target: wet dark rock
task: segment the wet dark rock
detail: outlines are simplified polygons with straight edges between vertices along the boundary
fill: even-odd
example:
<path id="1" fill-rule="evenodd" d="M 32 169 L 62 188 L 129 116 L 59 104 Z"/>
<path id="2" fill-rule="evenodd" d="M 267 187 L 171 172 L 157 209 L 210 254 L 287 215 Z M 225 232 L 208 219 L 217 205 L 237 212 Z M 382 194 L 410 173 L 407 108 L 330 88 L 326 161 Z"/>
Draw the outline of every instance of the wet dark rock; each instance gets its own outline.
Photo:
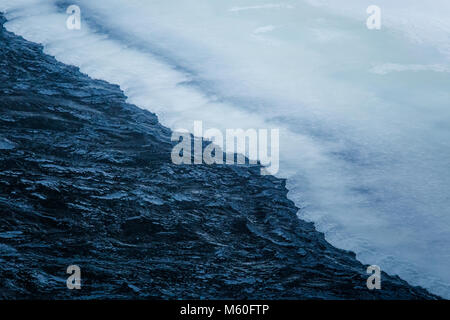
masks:
<path id="1" fill-rule="evenodd" d="M 307 299 L 311 298 L 392 299 L 436 299 L 424 289 L 410 286 L 400 278 L 382 274 L 382 290 L 369 291 L 366 287 L 366 267 L 356 260 L 353 253 L 337 249 L 326 242 L 323 235 L 315 230 L 313 224 L 297 219 L 297 209 L 286 196 L 285 181 L 269 176 L 260 176 L 258 166 L 234 166 L 174 165 L 170 159 L 170 130 L 160 125 L 155 115 L 127 103 L 118 86 L 89 78 L 74 67 L 65 65 L 42 53 L 41 46 L 26 41 L 1 28 L 0 36 L 0 299 L 27 298 L 196 298 Z M 73 264 L 80 265 L 82 273 L 82 290 L 66 289 L 67 267 Z"/>

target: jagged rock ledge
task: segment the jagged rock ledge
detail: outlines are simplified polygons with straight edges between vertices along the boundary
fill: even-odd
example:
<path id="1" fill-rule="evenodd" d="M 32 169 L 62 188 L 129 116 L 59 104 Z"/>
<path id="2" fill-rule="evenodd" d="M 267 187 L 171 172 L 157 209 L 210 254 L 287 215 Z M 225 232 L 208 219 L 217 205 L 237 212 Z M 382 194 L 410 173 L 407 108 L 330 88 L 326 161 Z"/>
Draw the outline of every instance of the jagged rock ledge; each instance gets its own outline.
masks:
<path id="1" fill-rule="evenodd" d="M 80 299 L 151 298 L 344 299 L 433 299 L 438 298 L 421 288 L 411 286 L 401 279 L 383 273 L 381 290 L 369 291 L 366 287 L 366 267 L 356 260 L 353 253 L 337 249 L 330 245 L 311 223 L 299 220 L 296 215 L 298 209 L 288 200 L 284 181 L 271 176 L 260 176 L 257 166 L 177 166 L 170 162 L 170 130 L 160 125 L 155 115 L 126 103 L 126 98 L 118 86 L 89 78 L 74 67 L 62 64 L 42 52 L 42 47 L 6 31 L 3 27 L 4 19 L 1 15 L 0 49 L 0 299 Z M 74 263 L 82 268 L 82 290 L 67 290 L 66 285 L 66 267 Z"/>

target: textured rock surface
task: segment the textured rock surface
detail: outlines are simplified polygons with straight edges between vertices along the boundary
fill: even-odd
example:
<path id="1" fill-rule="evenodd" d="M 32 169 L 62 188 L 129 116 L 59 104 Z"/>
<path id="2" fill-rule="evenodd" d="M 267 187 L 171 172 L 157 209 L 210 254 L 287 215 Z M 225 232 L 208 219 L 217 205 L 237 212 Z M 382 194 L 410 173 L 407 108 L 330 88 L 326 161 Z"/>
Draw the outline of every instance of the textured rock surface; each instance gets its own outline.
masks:
<path id="1" fill-rule="evenodd" d="M 354 254 L 332 247 L 314 227 L 296 217 L 297 208 L 288 200 L 284 181 L 270 176 L 260 176 L 258 166 L 176 166 L 170 162 L 170 131 L 159 124 L 156 115 L 126 103 L 124 95 L 117 86 L 94 80 L 42 53 L 41 47 L 7 32 L 2 27 L 0 36 L 0 298 L 265 298 L 269 299 L 348 298 L 376 299 L 381 298 L 436 298 L 423 289 L 411 286 L 401 279 L 383 274 L 381 291 L 369 291 L 366 287 L 366 267 L 356 260 Z M 82 271 L 82 290 L 68 290 L 65 285 L 67 265 L 78 264 Z"/>

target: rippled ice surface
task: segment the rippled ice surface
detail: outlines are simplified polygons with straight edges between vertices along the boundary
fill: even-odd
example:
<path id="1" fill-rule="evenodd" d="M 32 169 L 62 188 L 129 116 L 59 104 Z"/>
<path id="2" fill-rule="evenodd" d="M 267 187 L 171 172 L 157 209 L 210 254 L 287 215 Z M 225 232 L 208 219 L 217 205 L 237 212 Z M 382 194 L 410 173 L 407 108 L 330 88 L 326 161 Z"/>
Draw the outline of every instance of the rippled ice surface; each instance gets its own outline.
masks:
<path id="1" fill-rule="evenodd" d="M 194 120 L 203 120 L 205 128 L 281 128 L 280 176 L 288 177 L 289 196 L 301 208 L 300 217 L 314 222 L 334 245 L 355 251 L 362 262 L 380 265 L 383 270 L 398 274 L 413 284 L 421 285 L 436 293 L 450 298 L 450 208 L 450 76 L 450 2 L 434 0 L 432 8 L 422 0 L 376 1 L 382 11 L 382 30 L 376 31 L 366 29 L 366 9 L 373 1 L 333 1 L 329 0 L 289 1 L 207 1 L 82 0 L 78 1 L 0 0 L 0 7 L 10 21 L 5 27 L 29 40 L 44 44 L 46 52 L 63 62 L 76 65 L 91 76 L 119 84 L 132 103 L 157 113 L 162 123 L 172 128 L 191 128 Z M 71 4 L 79 4 L 82 16 L 82 28 L 78 31 L 67 30 L 65 9 Z"/>

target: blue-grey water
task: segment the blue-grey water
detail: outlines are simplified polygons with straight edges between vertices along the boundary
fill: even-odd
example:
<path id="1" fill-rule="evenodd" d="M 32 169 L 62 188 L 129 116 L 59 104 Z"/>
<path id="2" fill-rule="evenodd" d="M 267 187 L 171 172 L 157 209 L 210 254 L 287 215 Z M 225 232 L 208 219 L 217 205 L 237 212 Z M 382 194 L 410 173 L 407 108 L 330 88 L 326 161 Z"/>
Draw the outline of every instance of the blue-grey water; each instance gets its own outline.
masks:
<path id="1" fill-rule="evenodd" d="M 301 217 L 314 222 L 332 244 L 356 252 L 361 262 L 378 265 L 385 271 L 399 275 L 413 284 L 421 285 L 442 296 L 450 297 L 450 249 L 450 171 L 450 90 L 450 4 L 446 1 L 433 1 L 433 7 L 422 1 L 376 1 L 382 13 L 382 30 L 368 30 L 366 9 L 373 1 L 292 0 L 288 1 L 209 1 L 79 0 L 75 1 L 0 0 L 0 9 L 8 17 L 7 29 L 30 40 L 44 45 L 45 51 L 65 63 L 75 65 L 92 77 L 119 84 L 132 103 L 156 113 L 163 124 L 173 128 L 190 128 L 195 120 L 203 120 L 204 127 L 227 128 L 281 128 L 280 176 L 288 178 L 289 197 L 301 208 Z M 67 30 L 65 10 L 70 3 L 81 7 L 82 30 Z"/>

